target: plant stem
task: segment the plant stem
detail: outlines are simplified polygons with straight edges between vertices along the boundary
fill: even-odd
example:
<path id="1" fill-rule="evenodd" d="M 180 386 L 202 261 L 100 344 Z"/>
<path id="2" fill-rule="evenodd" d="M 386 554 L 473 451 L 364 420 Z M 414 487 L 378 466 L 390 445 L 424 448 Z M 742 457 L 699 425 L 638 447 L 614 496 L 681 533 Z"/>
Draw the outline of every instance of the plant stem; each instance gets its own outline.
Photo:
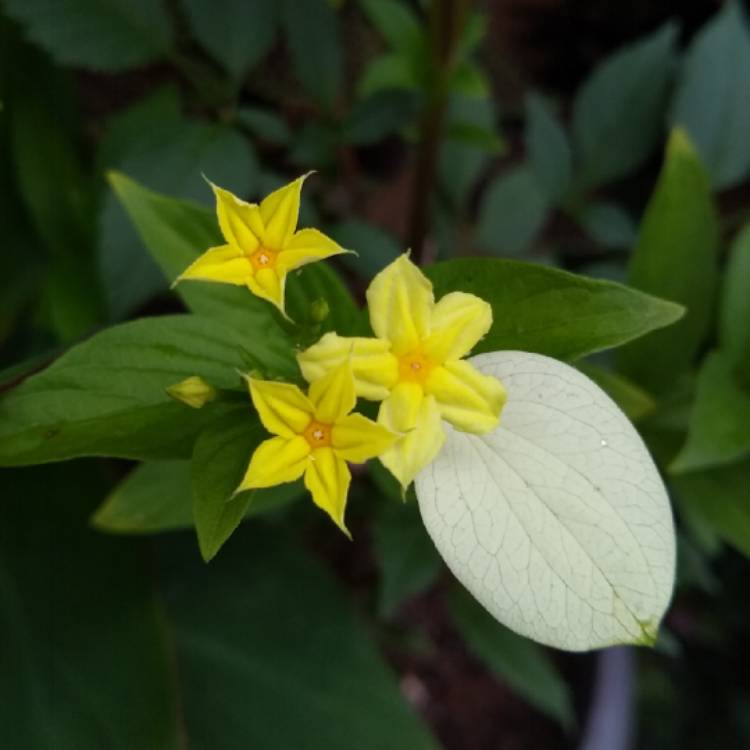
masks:
<path id="1" fill-rule="evenodd" d="M 408 232 L 408 244 L 412 251 L 414 260 L 418 265 L 424 258 L 424 248 L 429 226 L 430 202 L 435 179 L 443 126 L 448 99 L 450 79 L 455 65 L 456 50 L 470 0 L 432 0 L 429 17 L 429 78 L 426 92 L 426 100 L 422 114 L 415 172 L 412 184 L 411 211 Z"/>

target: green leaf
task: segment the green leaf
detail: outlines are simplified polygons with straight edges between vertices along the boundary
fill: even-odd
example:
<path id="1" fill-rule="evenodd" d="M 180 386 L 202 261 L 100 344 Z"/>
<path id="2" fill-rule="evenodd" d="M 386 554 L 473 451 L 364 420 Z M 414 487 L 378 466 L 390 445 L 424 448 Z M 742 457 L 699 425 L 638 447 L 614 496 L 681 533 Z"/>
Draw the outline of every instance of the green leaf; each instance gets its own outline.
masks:
<path id="1" fill-rule="evenodd" d="M 416 502 L 401 502 L 387 497 L 373 527 L 374 550 L 380 570 L 379 609 L 382 616 L 391 617 L 402 602 L 425 590 L 435 583 L 443 567 L 442 562 L 426 531 L 419 515 Z"/>
<path id="2" fill-rule="evenodd" d="M 420 81 L 408 59 L 401 55 L 394 53 L 387 53 L 372 60 L 364 70 L 358 85 L 358 95 L 364 99 L 384 90 L 395 89 L 417 90 L 420 86 Z"/>
<path id="3" fill-rule="evenodd" d="M 165 391 L 167 387 L 191 375 L 199 375 L 216 387 L 231 388 L 238 383 L 237 369 L 244 366 L 241 348 L 247 339 L 238 331 L 195 316 L 168 316 L 137 321 L 110 328 L 74 347 L 44 371 L 28 379 L 0 399 L 0 465 L 18 465 L 60 460 L 87 455 L 106 455 L 139 459 L 160 459 L 186 457 L 190 454 L 194 438 L 213 409 L 194 410 L 169 398 Z"/>
<path id="4" fill-rule="evenodd" d="M 286 296 L 287 311 L 290 317 L 307 328 L 307 333 L 312 335 L 313 339 L 310 343 L 317 340 L 324 332 L 335 331 L 341 335 L 354 335 L 363 333 L 360 329 L 361 319 L 360 311 L 351 294 L 338 273 L 327 263 L 314 263 L 306 266 L 290 275 L 287 283 Z M 328 314 L 318 325 L 311 319 L 313 305 L 323 300 L 328 304 Z"/>
<path id="5" fill-rule="evenodd" d="M 181 681 L 181 701 L 191 748 L 252 749 L 337 750 L 436 750 L 437 744 L 404 700 L 390 671 L 384 664 L 337 581 L 297 540 L 291 541 L 266 524 L 255 524 L 243 526 L 209 567 L 200 561 L 187 540 L 175 538 L 163 554 L 162 578 L 170 621 L 174 623 L 174 643 Z"/>
<path id="6" fill-rule="evenodd" d="M 171 648 L 147 560 L 147 550 L 130 540 L 120 540 L 101 536 L 87 527 L 85 518 L 106 489 L 100 466 L 92 462 L 0 472 L 0 610 L 0 634 L 3 668 L 0 672 L 0 744 L 5 748 L 76 750 L 88 748 L 177 750 L 181 747 Z"/>
<path id="7" fill-rule="evenodd" d="M 609 395 L 628 417 L 631 421 L 636 422 L 652 413 L 656 407 L 656 402 L 653 397 L 618 373 L 597 366 L 587 362 L 577 363 L 577 368 L 598 385 Z"/>
<path id="8" fill-rule="evenodd" d="M 550 204 L 541 186 L 532 171 L 524 165 L 502 175 L 492 182 L 483 200 L 480 210 L 477 241 L 497 255 L 518 255 L 530 246 L 540 231 L 548 215 Z"/>
<path id="9" fill-rule="evenodd" d="M 366 145 L 376 142 L 401 129 L 413 119 L 417 110 L 417 99 L 411 92 L 393 90 L 378 92 L 358 102 L 351 111 L 344 125 L 343 137 L 347 142 L 359 145 Z"/>
<path id="10" fill-rule="evenodd" d="M 311 96 L 328 109 L 332 109 L 342 87 L 343 58 L 338 17 L 327 0 L 281 0 L 284 26 L 293 66 L 297 77 Z"/>
<path id="11" fill-rule="evenodd" d="M 495 111 L 491 100 L 464 97 L 454 94 L 449 98 L 446 116 L 446 132 L 448 136 L 441 146 L 439 160 L 439 182 L 441 192 L 459 212 L 463 210 L 481 173 L 487 166 L 486 142 L 480 145 L 474 137 L 470 143 L 464 138 L 458 139 L 449 135 L 457 128 L 465 134 L 469 126 L 488 133 L 496 133 Z M 437 219 L 443 218 L 442 214 L 438 214 Z"/>
<path id="12" fill-rule="evenodd" d="M 744 377 L 746 383 L 750 384 L 750 225 L 747 225 L 735 240 L 730 250 L 730 254 L 725 273 L 721 301 L 719 323 L 719 338 L 725 355 Z"/>
<path id="13" fill-rule="evenodd" d="M 677 27 L 670 21 L 650 35 L 617 51 L 597 67 L 581 88 L 575 99 L 573 113 L 573 138 L 577 159 L 580 163 L 580 181 L 588 188 L 626 176 L 640 165 L 656 147 L 662 131 L 666 99 L 673 72 Z"/>
<path id="14" fill-rule="evenodd" d="M 451 92 L 460 95 L 473 98 L 486 98 L 490 95 L 491 89 L 491 85 L 486 75 L 476 64 L 469 60 L 467 60 L 457 66 L 449 80 L 448 85 Z"/>
<path id="15" fill-rule="evenodd" d="M 360 0 L 360 5 L 370 23 L 376 28 L 393 49 L 406 56 L 413 55 L 416 51 L 421 49 L 424 43 L 424 35 L 420 21 L 408 5 L 400 0 Z"/>
<path id="16" fill-rule="evenodd" d="M 45 58 L 34 52 L 23 49 L 15 51 L 13 72 L 8 76 L 12 83 L 9 107 L 10 153 L 14 162 L 18 189 L 38 236 L 44 244 L 50 259 L 46 293 L 53 326 L 61 339 L 69 341 L 91 330 L 102 318 L 102 301 L 99 293 L 94 258 L 91 214 L 94 206 L 93 184 L 83 168 L 74 136 L 75 119 L 70 114 L 73 99 L 69 83 Z"/>
<path id="17" fill-rule="evenodd" d="M 496 621 L 464 591 L 453 589 L 449 601 L 451 617 L 471 652 L 505 682 L 509 687 L 542 712 L 558 721 L 566 728 L 571 728 L 574 721 L 572 698 L 569 688 L 543 649 L 527 639 L 517 635 Z"/>
<path id="18" fill-rule="evenodd" d="M 454 121 L 447 128 L 445 134 L 446 139 L 451 139 L 461 143 L 491 154 L 497 154 L 502 153 L 505 149 L 505 142 L 497 133 L 492 130 L 472 122 L 466 122 Z"/>
<path id="19" fill-rule="evenodd" d="M 246 472 L 252 453 L 267 435 L 249 403 L 243 407 L 225 415 L 208 426 L 197 438 L 191 463 L 191 479 L 193 491 L 193 513 L 201 554 L 206 562 L 210 561 L 235 530 L 246 514 L 253 492 L 248 491 L 233 495 Z"/>
<path id="20" fill-rule="evenodd" d="M 159 0 L 69 0 L 5 0 L 4 11 L 24 26 L 30 38 L 53 56 L 59 63 L 113 72 L 147 64 L 169 54 L 173 43 L 171 26 L 163 3 Z"/>
<path id="21" fill-rule="evenodd" d="M 213 181 L 243 195 L 257 187 L 258 167 L 254 153 L 241 135 L 229 127 L 184 119 L 180 113 L 177 92 L 169 87 L 159 91 L 112 119 L 100 148 L 99 162 L 102 169 L 119 168 L 150 188 L 182 198 L 213 204 L 213 196 L 203 177 L 207 175 Z M 165 278 L 147 252 L 115 195 L 110 192 L 106 197 L 101 217 L 99 239 L 99 259 L 112 317 L 119 319 L 141 306 L 152 296 L 166 288 Z"/>
<path id="22" fill-rule="evenodd" d="M 375 225 L 356 219 L 348 219 L 330 228 L 328 234 L 342 246 L 354 250 L 358 255 L 349 254 L 342 257 L 342 261 L 364 279 L 369 279 L 398 257 L 401 252 L 400 246 L 396 239 L 388 233 Z"/>
<path id="23" fill-rule="evenodd" d="M 146 189 L 127 177 L 117 173 L 110 173 L 109 178 L 113 188 L 139 232 L 144 242 L 169 281 L 173 280 L 205 250 L 222 242 L 213 212 L 190 203 L 169 198 Z M 231 326 L 242 339 L 242 348 L 248 354 L 247 362 L 261 362 L 269 373 L 292 376 L 298 371 L 289 340 L 281 327 L 271 305 L 249 293 L 246 289 L 220 284 L 185 282 L 176 287 L 177 293 L 194 312 L 213 319 L 223 326 Z"/>
<path id="24" fill-rule="evenodd" d="M 728 188 L 742 181 L 750 168 L 750 140 L 746 137 L 750 129 L 750 97 L 746 94 L 750 88 L 750 33 L 741 3 L 731 1 L 704 26 L 691 43 L 679 82 L 672 111 L 672 122 L 686 129 L 704 160 L 716 188 Z"/>
<path id="25" fill-rule="evenodd" d="M 192 31 L 200 43 L 221 63 L 237 82 L 241 82 L 245 74 L 265 57 L 270 50 L 277 32 L 279 17 L 279 3 L 275 0 L 219 0 L 183 0 Z"/>
<path id="26" fill-rule="evenodd" d="M 670 138 L 662 171 L 642 221 L 638 241 L 631 260 L 629 284 L 646 292 L 685 305 L 687 313 L 678 324 L 664 331 L 652 334 L 620 352 L 618 361 L 619 369 L 631 379 L 655 394 L 668 390 L 679 376 L 690 368 L 710 326 L 717 278 L 717 258 L 718 226 L 707 177 L 696 153 L 683 131 L 675 130 Z"/>
<path id="27" fill-rule="evenodd" d="M 93 514 L 91 522 L 99 531 L 118 534 L 148 534 L 194 528 L 192 491 L 189 460 L 157 461 L 140 464 L 117 485 Z M 246 518 L 273 512 L 300 498 L 305 491 L 301 483 L 292 483 L 255 491 L 252 495 Z"/>
<path id="28" fill-rule="evenodd" d="M 619 206 L 613 203 L 596 201 L 587 205 L 583 210 L 580 216 L 580 221 L 587 234 L 598 243 L 606 247 L 630 249 L 636 243 L 637 229 L 632 218 Z"/>
<path id="29" fill-rule="evenodd" d="M 565 131 L 549 109 L 543 98 L 533 92 L 525 97 L 526 118 L 525 141 L 530 163 L 537 181 L 550 201 L 557 203 L 564 198 L 570 186 L 572 175 L 572 154 Z"/>
<path id="30" fill-rule="evenodd" d="M 274 111 L 261 107 L 243 107 L 238 110 L 236 117 L 239 124 L 247 128 L 259 138 L 273 144 L 284 146 L 289 144 L 292 138 L 291 130 L 284 119 Z"/>
<path id="31" fill-rule="evenodd" d="M 433 283 L 437 299 L 451 291 L 469 292 L 487 300 L 492 305 L 494 322 L 490 332 L 473 351 L 478 352 L 513 349 L 544 354 L 560 359 L 572 360 L 593 352 L 618 346 L 651 331 L 674 323 L 683 313 L 681 306 L 645 294 L 616 283 L 593 279 L 538 265 L 509 260 L 472 258 L 441 262 L 424 270 Z"/>
<path id="32" fill-rule="evenodd" d="M 115 533 L 141 534 L 175 530 L 193 526 L 190 474 L 190 463 L 184 460 L 173 460 L 144 463 L 138 466 L 110 493 L 91 518 L 91 523 L 100 530 Z"/>
<path id="33" fill-rule="evenodd" d="M 678 505 L 682 513 L 689 514 L 693 520 L 697 519 L 710 528 L 722 539 L 737 549 L 746 556 L 750 558 L 750 506 L 747 501 L 747 489 L 750 484 L 750 462 L 746 461 L 735 465 L 704 471 L 699 471 L 672 478 L 677 490 Z"/>
<path id="34" fill-rule="evenodd" d="M 733 375 L 731 360 L 720 351 L 713 351 L 704 361 L 698 375 L 696 393 L 691 415 L 687 441 L 670 468 L 675 472 L 682 473 L 711 467 L 736 461 L 750 454 L 750 393 L 742 388 Z"/>

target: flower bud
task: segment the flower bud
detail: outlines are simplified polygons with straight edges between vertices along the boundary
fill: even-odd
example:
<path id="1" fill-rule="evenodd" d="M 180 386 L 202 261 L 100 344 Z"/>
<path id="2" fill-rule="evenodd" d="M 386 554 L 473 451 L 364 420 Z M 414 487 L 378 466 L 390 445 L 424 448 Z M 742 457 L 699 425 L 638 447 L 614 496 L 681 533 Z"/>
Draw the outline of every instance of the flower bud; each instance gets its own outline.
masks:
<path id="1" fill-rule="evenodd" d="M 206 403 L 215 399 L 217 395 L 216 389 L 198 376 L 191 376 L 184 380 L 171 386 L 166 389 L 167 394 L 173 398 L 194 408 L 199 409 L 203 407 Z"/>
<path id="2" fill-rule="evenodd" d="M 312 302 L 310 309 L 310 314 L 313 321 L 317 323 L 321 323 L 328 317 L 330 310 L 328 303 L 325 299 L 321 298 Z"/>

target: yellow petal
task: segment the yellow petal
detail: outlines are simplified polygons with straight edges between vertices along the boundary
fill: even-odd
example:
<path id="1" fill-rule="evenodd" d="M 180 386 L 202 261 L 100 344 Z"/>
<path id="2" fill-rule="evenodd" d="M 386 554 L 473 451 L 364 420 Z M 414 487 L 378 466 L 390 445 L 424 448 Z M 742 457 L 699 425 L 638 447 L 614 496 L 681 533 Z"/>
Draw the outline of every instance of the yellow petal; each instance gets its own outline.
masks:
<path id="1" fill-rule="evenodd" d="M 313 407 L 308 399 L 297 386 L 287 383 L 252 379 L 248 379 L 251 398 L 263 424 L 269 432 L 287 438 L 291 438 L 302 433 L 309 424 L 313 415 Z"/>
<path id="2" fill-rule="evenodd" d="M 331 432 L 331 445 L 338 456 L 353 463 L 361 463 L 378 456 L 388 449 L 395 441 L 396 435 L 382 425 L 372 421 L 360 414 L 356 413 L 344 417 L 335 423 Z"/>
<path id="3" fill-rule="evenodd" d="M 310 459 L 310 446 L 302 436 L 295 436 L 291 439 L 276 437 L 263 441 L 256 449 L 252 456 L 244 478 L 237 489 L 237 492 L 249 489 L 268 487 L 297 480 L 303 473 Z"/>
<path id="4" fill-rule="evenodd" d="M 263 243 L 265 247 L 277 251 L 282 250 L 295 232 L 299 214 L 301 188 L 307 174 L 268 195 L 260 204 L 260 213 L 264 226 Z"/>
<path id="5" fill-rule="evenodd" d="M 355 391 L 358 396 L 372 400 L 381 400 L 387 397 L 398 378 L 398 362 L 390 352 L 390 343 L 379 339 L 358 337 L 341 337 L 334 333 L 327 333 L 315 344 L 299 354 L 297 358 L 303 375 L 308 382 L 317 380 L 349 359 L 355 383 Z"/>
<path id="6" fill-rule="evenodd" d="M 256 204 L 247 203 L 230 192 L 210 183 L 216 198 L 216 210 L 220 228 L 226 241 L 249 254 L 257 250 L 263 231 L 263 224 L 259 208 Z"/>
<path id="7" fill-rule="evenodd" d="M 399 482 L 405 490 L 420 471 L 432 462 L 442 448 L 445 438 L 438 406 L 433 396 L 426 396 L 420 399 L 418 407 L 408 418 L 412 423 L 411 428 L 395 441 L 393 445 L 380 456 L 380 460 Z M 381 404 L 378 422 L 395 432 L 399 432 L 399 426 L 405 422 L 402 409 L 406 406 L 413 408 L 413 395 L 396 393 L 404 386 L 413 384 L 401 384 L 394 391 L 393 396 L 387 399 Z"/>
<path id="8" fill-rule="evenodd" d="M 248 279 L 252 277 L 252 267 L 250 262 L 239 249 L 231 245 L 224 245 L 207 250 L 196 260 L 176 279 L 175 284 L 184 280 L 195 280 L 212 281 L 240 285 L 245 285 Z"/>
<path id="9" fill-rule="evenodd" d="M 487 334 L 492 324 L 492 309 L 489 303 L 474 295 L 461 292 L 452 292 L 441 298 L 434 307 L 431 319 L 431 332 L 423 345 L 424 352 L 432 361 L 441 363 L 447 360 L 457 360 L 467 355 L 483 336 Z"/>
<path id="10" fill-rule="evenodd" d="M 321 448 L 314 451 L 310 457 L 305 474 L 305 485 L 311 493 L 314 503 L 327 513 L 336 524 L 347 536 L 352 537 L 345 525 L 344 518 L 348 491 L 351 479 L 351 475 L 345 461 L 338 457 L 331 448 Z"/>
<path id="11" fill-rule="evenodd" d="M 332 256 L 349 252 L 325 235 L 316 229 L 306 228 L 295 233 L 288 242 L 285 247 L 279 254 L 277 260 L 277 266 L 287 271 L 293 270 L 309 263 L 324 259 Z"/>
<path id="12" fill-rule="evenodd" d="M 434 302 L 431 283 L 409 259 L 407 255 L 403 255 L 389 265 L 374 278 L 367 291 L 367 296 L 371 325 L 377 337 L 391 342 L 393 353 L 399 356 L 414 350 L 429 333 L 430 317 Z"/>
<path id="13" fill-rule="evenodd" d="M 309 389 L 309 398 L 314 410 L 316 420 L 325 424 L 331 424 L 341 419 L 353 409 L 356 402 L 354 380 L 349 362 L 345 360 L 342 364 L 333 369 L 321 378 L 313 382 Z"/>
<path id="14" fill-rule="evenodd" d="M 284 293 L 286 277 L 286 273 L 274 268 L 265 268 L 256 271 L 247 278 L 246 283 L 247 286 L 253 294 L 272 303 L 286 316 L 284 305 Z"/>
<path id="15" fill-rule="evenodd" d="M 494 430 L 499 423 L 499 416 L 506 399 L 505 388 L 497 378 L 479 373 L 469 362 L 456 360 L 435 368 L 431 372 L 425 384 L 425 392 L 434 396 L 438 404 L 442 417 L 461 430 L 476 434 L 483 434 Z"/>

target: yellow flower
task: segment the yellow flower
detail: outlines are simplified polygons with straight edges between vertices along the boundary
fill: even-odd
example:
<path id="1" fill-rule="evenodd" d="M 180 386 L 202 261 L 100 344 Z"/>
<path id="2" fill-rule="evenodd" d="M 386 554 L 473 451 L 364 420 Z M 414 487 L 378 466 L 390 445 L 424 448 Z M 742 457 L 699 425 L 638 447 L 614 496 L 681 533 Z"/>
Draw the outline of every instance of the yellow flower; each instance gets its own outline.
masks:
<path id="1" fill-rule="evenodd" d="M 435 302 L 431 283 L 405 254 L 374 277 L 367 294 L 371 325 L 377 338 L 342 338 L 331 332 L 297 357 L 305 379 L 315 380 L 348 359 L 351 364 L 357 395 L 374 400 L 383 400 L 377 421 L 401 436 L 380 458 L 405 489 L 423 467 L 434 459 L 445 441 L 442 418 L 463 431 L 482 435 L 496 428 L 506 395 L 500 380 L 482 374 L 463 359 L 492 326 L 492 311 L 489 303 L 469 293 L 452 292 Z"/>
<path id="2" fill-rule="evenodd" d="M 218 222 L 226 244 L 207 250 L 178 277 L 174 284 L 184 280 L 202 280 L 246 286 L 256 295 L 274 304 L 284 314 L 284 287 L 288 272 L 309 263 L 347 252 L 336 243 L 316 229 L 308 228 L 297 231 L 301 189 L 306 175 L 270 194 L 258 205 L 242 201 L 230 192 L 212 184 L 215 196 Z"/>
<path id="3" fill-rule="evenodd" d="M 388 429 L 358 414 L 350 414 L 356 402 L 354 380 L 347 362 L 311 384 L 307 397 L 296 385 L 248 378 L 250 394 L 264 427 L 275 436 L 260 444 L 253 455 L 246 473 L 237 491 L 267 487 L 296 480 L 302 476 L 315 504 L 325 511 L 344 533 L 350 535 L 344 523 L 345 508 L 351 476 L 346 461 L 360 463 L 377 456 L 390 447 L 396 437 Z"/>

